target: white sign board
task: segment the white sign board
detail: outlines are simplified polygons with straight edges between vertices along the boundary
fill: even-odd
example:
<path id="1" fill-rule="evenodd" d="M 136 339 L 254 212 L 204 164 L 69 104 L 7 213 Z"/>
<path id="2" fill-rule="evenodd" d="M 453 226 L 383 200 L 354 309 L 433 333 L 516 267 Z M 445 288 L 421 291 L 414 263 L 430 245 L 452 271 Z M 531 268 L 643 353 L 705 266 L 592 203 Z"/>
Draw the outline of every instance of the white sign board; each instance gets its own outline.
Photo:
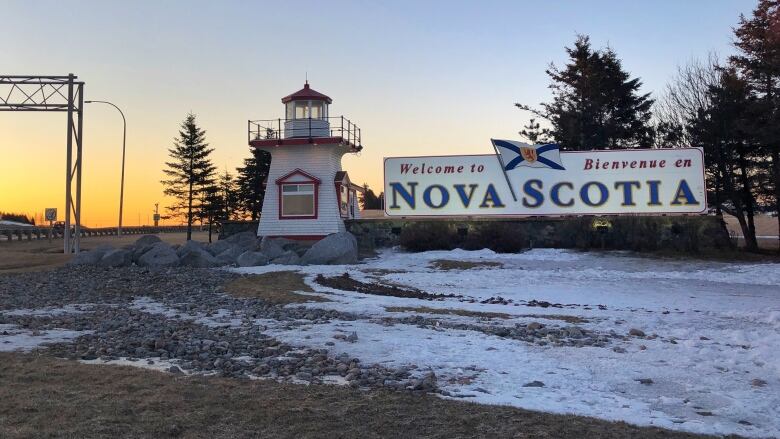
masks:
<path id="1" fill-rule="evenodd" d="M 55 208 L 46 208 L 45 211 L 45 219 L 46 221 L 50 221 L 52 222 L 57 220 L 57 209 Z"/>
<path id="2" fill-rule="evenodd" d="M 529 166 L 528 162 L 536 164 L 537 155 L 523 147 L 521 162 L 525 159 L 526 166 L 511 166 L 505 154 L 384 158 L 385 213 L 391 216 L 581 215 L 634 214 L 700 214 L 706 211 L 703 150 L 699 148 L 617 150 L 561 152 L 554 168 Z"/>

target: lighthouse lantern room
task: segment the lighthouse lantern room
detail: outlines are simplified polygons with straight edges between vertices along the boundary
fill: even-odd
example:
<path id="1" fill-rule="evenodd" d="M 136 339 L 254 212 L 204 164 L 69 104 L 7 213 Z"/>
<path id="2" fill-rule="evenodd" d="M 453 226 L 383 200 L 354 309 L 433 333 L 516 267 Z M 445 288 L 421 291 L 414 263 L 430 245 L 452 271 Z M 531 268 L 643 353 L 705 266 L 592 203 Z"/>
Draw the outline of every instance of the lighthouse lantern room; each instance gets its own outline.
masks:
<path id="1" fill-rule="evenodd" d="M 360 188 L 350 182 L 347 173 L 341 168 L 341 159 L 344 154 L 357 153 L 362 150 L 360 129 L 344 116 L 329 117 L 329 106 L 332 102 L 331 98 L 312 89 L 307 81 L 301 90 L 282 98 L 285 109 L 285 119 L 249 120 L 249 146 L 270 152 L 271 162 L 258 231 L 258 236 L 279 237 L 306 240 L 318 240 L 330 234 L 345 230 L 344 220 L 359 217 L 357 194 Z"/>

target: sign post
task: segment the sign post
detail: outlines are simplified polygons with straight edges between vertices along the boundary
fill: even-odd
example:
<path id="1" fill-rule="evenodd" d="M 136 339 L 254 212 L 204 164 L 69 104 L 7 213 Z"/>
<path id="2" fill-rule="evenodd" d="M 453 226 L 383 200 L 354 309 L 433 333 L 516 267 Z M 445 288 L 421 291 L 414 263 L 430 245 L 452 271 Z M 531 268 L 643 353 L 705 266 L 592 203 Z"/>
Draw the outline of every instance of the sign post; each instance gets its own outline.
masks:
<path id="1" fill-rule="evenodd" d="M 49 222 L 49 226 L 48 237 L 50 243 L 52 241 L 53 229 L 53 224 L 57 219 L 57 208 L 45 208 L 45 219 Z"/>

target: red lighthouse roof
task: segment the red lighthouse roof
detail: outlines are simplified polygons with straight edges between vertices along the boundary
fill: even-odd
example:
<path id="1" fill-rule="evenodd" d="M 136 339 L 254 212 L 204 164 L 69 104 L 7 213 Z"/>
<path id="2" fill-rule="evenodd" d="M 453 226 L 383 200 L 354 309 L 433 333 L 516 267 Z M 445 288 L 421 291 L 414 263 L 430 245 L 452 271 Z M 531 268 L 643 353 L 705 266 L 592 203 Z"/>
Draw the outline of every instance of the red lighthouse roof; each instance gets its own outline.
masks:
<path id="1" fill-rule="evenodd" d="M 282 103 L 287 103 L 292 101 L 303 100 L 320 100 L 325 101 L 329 104 L 332 103 L 332 99 L 329 97 L 310 88 L 308 82 L 306 82 L 303 89 L 282 98 Z"/>

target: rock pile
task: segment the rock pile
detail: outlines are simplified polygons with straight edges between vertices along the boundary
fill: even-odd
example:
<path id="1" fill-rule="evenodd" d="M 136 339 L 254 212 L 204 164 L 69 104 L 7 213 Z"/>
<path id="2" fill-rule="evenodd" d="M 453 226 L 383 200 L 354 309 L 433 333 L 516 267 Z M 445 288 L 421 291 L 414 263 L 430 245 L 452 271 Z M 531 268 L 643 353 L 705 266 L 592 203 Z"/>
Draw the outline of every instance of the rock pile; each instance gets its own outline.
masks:
<path id="1" fill-rule="evenodd" d="M 327 324 L 334 320 L 346 321 L 355 320 L 358 316 L 333 310 L 274 305 L 255 298 L 235 298 L 222 292 L 225 282 L 241 277 L 234 273 L 185 267 L 155 270 L 139 267 L 108 269 L 98 266 L 80 266 L 67 269 L 0 277 L 0 325 L 10 325 L 32 331 L 45 331 L 56 328 L 86 332 L 73 341 L 50 344 L 39 352 L 46 355 L 79 360 L 115 360 L 120 358 L 149 364 L 162 363 L 171 373 L 212 374 L 235 378 L 265 377 L 284 381 L 327 382 L 337 377 L 354 387 L 394 389 L 422 393 L 437 390 L 435 376 L 425 375 L 413 365 L 394 368 L 365 363 L 355 357 L 322 349 L 290 345 L 270 335 L 266 326 L 269 321 L 279 322 L 279 330 L 304 325 Z M 5 311 L 39 309 L 46 307 L 63 310 L 41 313 L 9 313 Z M 346 341 L 356 342 L 359 334 L 351 333 Z M 71 303 L 71 312 L 61 309 Z"/>
<path id="2" fill-rule="evenodd" d="M 161 268 L 181 266 L 199 268 L 227 266 L 237 266 L 244 267 L 270 264 L 295 265 L 354 264 L 358 259 L 358 248 L 356 238 L 346 231 L 330 235 L 310 246 L 298 241 L 281 238 L 259 238 L 252 232 L 243 232 L 213 243 L 208 244 L 195 241 L 188 241 L 181 246 L 167 244 L 155 235 L 144 235 L 133 244 L 119 249 L 106 245 L 101 245 L 92 250 L 79 253 L 71 260 L 70 265 L 95 265 L 107 267 L 122 267 L 134 265 L 153 268 Z"/>
<path id="3" fill-rule="evenodd" d="M 598 332 L 573 325 L 561 327 L 557 326 L 548 326 L 535 321 L 528 324 L 517 324 L 513 326 L 493 325 L 488 326 L 463 323 L 456 323 L 420 316 L 412 316 L 397 319 L 383 319 L 385 324 L 402 324 L 415 325 L 422 328 L 449 329 L 480 332 L 489 335 L 518 340 L 541 346 L 549 345 L 557 347 L 584 347 L 588 346 L 597 347 L 604 347 L 613 342 L 626 340 L 626 338 L 613 332 Z"/>

